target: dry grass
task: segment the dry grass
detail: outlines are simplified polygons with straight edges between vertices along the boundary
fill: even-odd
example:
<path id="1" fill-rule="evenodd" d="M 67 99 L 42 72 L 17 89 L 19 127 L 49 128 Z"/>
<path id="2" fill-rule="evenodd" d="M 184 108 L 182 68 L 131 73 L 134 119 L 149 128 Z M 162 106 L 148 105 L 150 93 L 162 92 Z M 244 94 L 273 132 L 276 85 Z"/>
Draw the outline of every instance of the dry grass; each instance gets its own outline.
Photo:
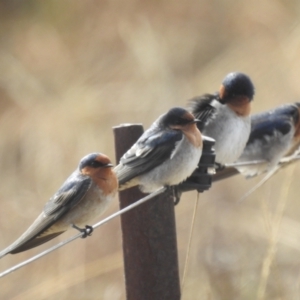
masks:
<path id="1" fill-rule="evenodd" d="M 13 1 L 1 0 L 0 5 L 0 169 L 1 231 L 0 248 L 4 248 L 23 232 L 41 210 L 45 202 L 75 167 L 82 156 L 92 151 L 101 151 L 114 158 L 113 140 L 111 126 L 126 122 L 143 122 L 146 128 L 159 115 L 172 106 L 186 104 L 186 100 L 201 93 L 216 91 L 227 72 L 239 70 L 249 74 L 256 85 L 256 97 L 252 107 L 254 112 L 297 100 L 300 93 L 300 46 L 299 3 L 295 1 L 268 0 L 264 1 L 157 1 L 121 0 L 99 1 Z M 236 202 L 257 180 L 247 181 L 239 177 L 216 184 L 211 190 L 200 196 L 187 275 L 182 299 L 298 299 L 300 274 L 300 203 L 298 199 L 298 183 L 299 167 L 292 172 L 287 167 L 242 204 Z M 115 220 L 95 232 L 92 239 L 78 241 L 0 280 L 1 299 L 125 299 L 119 221 Z M 183 271 L 195 193 L 188 193 L 176 209 L 180 266 Z M 1 271 L 45 248 L 41 247 L 26 253 L 3 258 L 0 263 Z M 117 200 L 107 213 L 117 209 Z"/>

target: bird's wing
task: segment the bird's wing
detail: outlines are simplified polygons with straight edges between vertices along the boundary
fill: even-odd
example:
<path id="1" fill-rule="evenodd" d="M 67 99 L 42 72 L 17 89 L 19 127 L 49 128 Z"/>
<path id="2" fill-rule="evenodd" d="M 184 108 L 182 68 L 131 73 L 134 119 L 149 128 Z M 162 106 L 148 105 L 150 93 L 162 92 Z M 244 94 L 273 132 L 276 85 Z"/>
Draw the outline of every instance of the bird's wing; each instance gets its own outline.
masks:
<path id="1" fill-rule="evenodd" d="M 136 177 L 153 169 L 168 159 L 171 159 L 183 137 L 183 133 L 178 130 L 167 130 L 163 132 L 157 130 L 156 132 L 153 130 L 149 132 L 147 130 L 141 137 L 124 155 L 121 159 L 119 165 L 114 169 L 117 175 L 120 185 L 121 185 Z"/>
<path id="2" fill-rule="evenodd" d="M 219 103 L 216 99 L 216 95 L 206 94 L 204 95 L 195 97 L 190 100 L 188 105 L 190 111 L 195 117 L 196 118 L 202 122 L 197 123 L 197 126 L 201 132 L 203 129 L 209 120 L 211 120 L 215 114 L 216 110 L 215 104 L 218 102 Z"/>
<path id="3" fill-rule="evenodd" d="M 284 116 L 277 116 L 273 115 L 265 118 L 252 118 L 251 121 L 251 132 L 248 140 L 247 145 L 251 144 L 256 140 L 261 140 L 269 136 L 273 136 L 277 133 L 279 132 L 284 135 L 288 133 L 289 133 L 292 128 L 291 120 L 288 118 Z"/>
<path id="4" fill-rule="evenodd" d="M 91 179 L 85 175 L 83 178 L 77 178 L 73 173 L 58 191 L 46 204 L 43 211 L 29 228 L 25 231 L 23 235 L 12 244 L 1 252 L 0 253 L 0 258 L 9 253 L 18 253 L 32 248 L 42 244 L 52 239 L 62 233 L 64 231 L 51 233 L 47 234 L 47 230 L 62 216 L 80 201 L 84 196 L 90 187 L 91 185 Z"/>
<path id="5" fill-rule="evenodd" d="M 247 144 L 251 144 L 254 140 L 263 138 L 263 136 L 271 136 L 278 132 L 284 135 L 290 132 L 292 128 L 293 124 L 293 119 L 295 115 L 299 116 L 299 111 L 297 105 L 293 104 L 287 104 L 279 107 L 275 109 L 260 113 L 252 115 L 251 118 L 251 133 Z"/>
<path id="6" fill-rule="evenodd" d="M 62 186 L 53 197 L 51 197 L 49 201 L 45 204 L 44 209 L 44 213 L 48 216 L 55 215 L 55 219 L 61 217 L 65 212 L 69 210 L 79 202 L 85 195 L 91 186 L 92 182 L 91 178 L 89 176 L 85 176 L 74 173 L 69 178 Z"/>

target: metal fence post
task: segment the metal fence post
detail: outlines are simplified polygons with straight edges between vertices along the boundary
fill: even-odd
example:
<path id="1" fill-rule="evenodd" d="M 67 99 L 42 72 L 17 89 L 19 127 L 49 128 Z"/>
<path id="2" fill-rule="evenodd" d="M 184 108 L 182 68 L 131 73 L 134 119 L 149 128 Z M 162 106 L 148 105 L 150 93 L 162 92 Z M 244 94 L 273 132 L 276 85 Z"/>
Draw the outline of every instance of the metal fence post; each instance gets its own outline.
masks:
<path id="1" fill-rule="evenodd" d="M 127 300 L 180 300 L 180 286 L 178 262 L 177 243 L 173 197 L 170 192 L 166 192 L 156 197 L 121 216 L 121 220 L 125 278 Z M 143 132 L 143 127 L 140 125 L 126 125 L 113 128 L 114 132 L 116 156 L 117 163 L 120 158 L 132 145 L 140 136 Z M 144 196 L 137 187 L 134 187 L 119 193 L 120 208 L 123 208 Z"/>

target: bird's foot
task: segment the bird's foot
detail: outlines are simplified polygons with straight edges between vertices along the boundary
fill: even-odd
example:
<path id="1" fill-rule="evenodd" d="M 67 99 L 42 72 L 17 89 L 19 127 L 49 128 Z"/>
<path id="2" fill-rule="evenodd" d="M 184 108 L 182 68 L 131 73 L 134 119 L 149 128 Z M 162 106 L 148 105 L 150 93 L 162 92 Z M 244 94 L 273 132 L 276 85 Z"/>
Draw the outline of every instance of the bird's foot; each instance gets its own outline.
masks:
<path id="1" fill-rule="evenodd" d="M 218 172 L 223 170 L 227 167 L 223 164 L 222 164 L 215 162 L 215 171 Z"/>
<path id="2" fill-rule="evenodd" d="M 91 235 L 93 231 L 94 230 L 92 226 L 88 225 L 85 226 L 85 228 L 81 228 L 77 226 L 74 224 L 73 223 L 72 227 L 82 233 L 84 234 L 80 237 L 82 238 L 86 238 L 87 236 L 91 236 Z"/>
<path id="3" fill-rule="evenodd" d="M 171 186 L 169 187 L 171 190 L 173 195 L 174 201 L 174 205 L 176 205 L 180 202 L 180 198 L 182 193 L 178 187 L 179 186 Z"/>

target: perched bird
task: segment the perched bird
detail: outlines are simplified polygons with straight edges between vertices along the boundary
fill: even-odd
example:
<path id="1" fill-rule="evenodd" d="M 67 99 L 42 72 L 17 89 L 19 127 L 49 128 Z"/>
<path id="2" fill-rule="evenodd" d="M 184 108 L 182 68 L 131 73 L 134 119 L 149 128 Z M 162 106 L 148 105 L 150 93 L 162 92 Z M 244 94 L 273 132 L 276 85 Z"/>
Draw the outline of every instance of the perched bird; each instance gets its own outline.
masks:
<path id="1" fill-rule="evenodd" d="M 113 171 L 111 162 L 106 155 L 99 153 L 92 153 L 84 157 L 80 162 L 78 167 L 49 201 L 45 205 L 43 211 L 23 235 L 12 244 L 0 253 L 0 258 L 9 253 L 14 254 L 27 250 L 40 245 L 54 238 L 67 230 L 71 226 L 81 231 L 91 232 L 92 226 L 86 226 L 85 230 L 76 226 L 84 226 L 92 219 L 100 215 L 106 208 L 116 194 L 118 186 L 117 177 Z"/>
<path id="2" fill-rule="evenodd" d="M 185 109 L 178 107 L 170 109 L 166 114 L 161 115 L 152 125 L 121 158 L 119 163 L 114 170 L 116 172 L 119 182 L 119 189 L 121 190 L 138 185 L 143 192 L 152 192 L 163 186 L 169 186 L 178 184 L 188 177 L 196 168 L 201 156 L 202 150 L 202 139 L 201 134 L 196 125 L 197 119 Z"/>
<path id="3" fill-rule="evenodd" d="M 300 102 L 282 105 L 274 109 L 259 113 L 251 116 L 251 132 L 245 148 L 244 148 L 243 152 L 234 165 L 237 166 L 224 169 L 215 175 L 214 180 L 215 181 L 226 178 L 239 173 L 243 174 L 247 178 L 253 177 L 272 170 L 283 158 L 291 155 L 296 151 L 300 144 Z M 246 164 L 249 162 L 257 162 L 254 164 Z"/>
<path id="4" fill-rule="evenodd" d="M 252 177 L 268 171 L 278 164 L 283 157 L 291 155 L 299 147 L 300 141 L 300 103 L 296 101 L 296 103 L 283 105 L 277 108 L 261 113 L 256 114 L 251 117 L 251 133 L 246 146 L 242 154 L 237 162 L 265 161 L 265 163 L 237 167 L 238 171 L 247 177 Z"/>
<path id="5" fill-rule="evenodd" d="M 233 162 L 239 158 L 247 142 L 250 132 L 250 104 L 254 96 L 254 88 L 253 84 L 248 76 L 242 73 L 235 72 L 227 75 L 222 83 L 218 93 L 212 94 L 206 94 L 202 96 L 196 97 L 190 100 L 189 109 L 194 116 L 202 122 L 198 122 L 198 127 L 203 135 L 213 138 L 215 142 L 216 163 L 220 165 Z"/>

